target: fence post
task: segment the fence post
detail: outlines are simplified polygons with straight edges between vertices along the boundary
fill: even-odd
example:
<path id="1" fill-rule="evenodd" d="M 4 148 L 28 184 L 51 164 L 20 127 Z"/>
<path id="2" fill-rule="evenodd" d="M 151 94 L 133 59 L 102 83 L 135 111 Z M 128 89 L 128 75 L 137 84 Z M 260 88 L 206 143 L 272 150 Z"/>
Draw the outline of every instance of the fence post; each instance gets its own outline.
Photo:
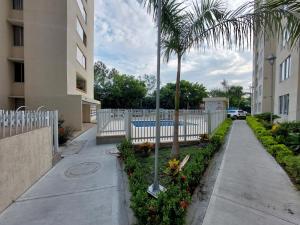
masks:
<path id="1" fill-rule="evenodd" d="M 208 132 L 209 136 L 212 132 L 212 122 L 211 113 L 209 110 L 207 113 L 208 122 L 207 120 Z"/>
<path id="2" fill-rule="evenodd" d="M 53 137 L 54 143 L 54 151 L 56 154 L 59 150 L 58 135 L 58 111 L 54 111 L 53 116 L 53 131 L 54 139 Z"/>
<path id="3" fill-rule="evenodd" d="M 187 111 L 185 110 L 183 111 L 184 115 L 184 142 L 188 141 L 187 140 Z"/>
<path id="4" fill-rule="evenodd" d="M 131 111 L 127 110 L 126 113 L 126 119 L 127 117 L 126 122 L 126 137 L 129 141 L 131 138 L 131 125 L 132 115 Z"/>
<path id="5" fill-rule="evenodd" d="M 100 129 L 100 117 L 99 113 L 100 115 L 100 110 L 97 110 L 96 113 L 97 129 L 97 133 L 99 133 Z"/>

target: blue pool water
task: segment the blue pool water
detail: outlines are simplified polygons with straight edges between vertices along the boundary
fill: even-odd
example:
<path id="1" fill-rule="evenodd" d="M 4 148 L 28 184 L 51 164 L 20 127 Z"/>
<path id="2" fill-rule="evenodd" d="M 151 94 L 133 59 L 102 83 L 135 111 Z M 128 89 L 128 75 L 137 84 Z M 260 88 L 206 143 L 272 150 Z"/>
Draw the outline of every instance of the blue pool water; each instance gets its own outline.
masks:
<path id="1" fill-rule="evenodd" d="M 155 127 L 156 125 L 156 121 L 132 121 L 132 124 L 136 127 Z M 174 123 L 176 123 L 172 120 L 161 120 L 160 123 L 161 126 L 174 126 Z M 183 122 L 179 122 L 179 126 L 182 126 L 183 124 Z"/>

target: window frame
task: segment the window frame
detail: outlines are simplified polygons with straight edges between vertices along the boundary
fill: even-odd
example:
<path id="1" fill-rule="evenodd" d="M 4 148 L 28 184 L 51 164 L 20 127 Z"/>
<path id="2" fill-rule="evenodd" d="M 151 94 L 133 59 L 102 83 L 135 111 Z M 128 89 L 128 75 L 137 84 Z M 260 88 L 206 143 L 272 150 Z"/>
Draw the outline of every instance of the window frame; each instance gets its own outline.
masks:
<path id="1" fill-rule="evenodd" d="M 279 73 L 280 78 L 279 81 L 282 82 L 289 79 L 291 76 L 291 70 L 292 72 L 291 66 L 292 68 L 291 59 L 291 55 L 289 55 L 280 65 L 280 75 Z"/>
<path id="2" fill-rule="evenodd" d="M 86 57 L 80 47 L 77 45 L 76 52 L 76 59 L 79 64 L 86 70 L 87 65 L 87 61 Z M 80 54 L 80 55 L 78 54 L 79 52 Z"/>
<path id="3" fill-rule="evenodd" d="M 87 13 L 83 3 L 82 0 L 77 0 L 77 4 L 79 8 L 81 15 L 82 16 L 85 23 L 87 24 Z"/>
<path id="4" fill-rule="evenodd" d="M 16 47 L 23 47 L 24 45 L 24 28 L 21 26 L 13 25 L 13 46 Z"/>
<path id="5" fill-rule="evenodd" d="M 14 10 L 18 10 L 22 11 L 23 9 L 23 0 L 12 0 L 12 9 Z"/>
<path id="6" fill-rule="evenodd" d="M 86 47 L 87 43 L 87 37 L 84 29 L 78 17 L 76 17 L 76 29 L 77 33 L 84 44 Z"/>
<path id="7" fill-rule="evenodd" d="M 17 83 L 24 83 L 25 81 L 25 76 L 24 63 L 14 62 L 14 82 Z M 21 74 L 17 74 L 17 70 L 19 73 Z"/>
<path id="8" fill-rule="evenodd" d="M 288 94 L 283 95 L 279 96 L 279 114 L 282 115 L 289 115 L 289 104 L 290 100 L 289 99 L 290 95 Z"/>

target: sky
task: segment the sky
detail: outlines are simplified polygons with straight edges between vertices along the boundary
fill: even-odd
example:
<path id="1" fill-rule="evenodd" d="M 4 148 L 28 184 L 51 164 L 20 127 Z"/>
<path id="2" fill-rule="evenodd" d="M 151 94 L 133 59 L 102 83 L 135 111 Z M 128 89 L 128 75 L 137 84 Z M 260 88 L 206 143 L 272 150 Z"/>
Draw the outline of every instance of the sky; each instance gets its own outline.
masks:
<path id="1" fill-rule="evenodd" d="M 94 35 L 95 49 L 95 61 L 99 60 L 105 63 L 108 67 L 117 69 L 122 73 L 138 76 L 145 74 L 151 74 L 156 75 L 156 46 L 157 40 L 156 28 L 151 16 L 147 14 L 146 9 L 141 6 L 136 0 L 95 0 L 95 31 Z M 252 68 L 252 51 L 248 50 L 240 51 L 229 50 L 218 48 L 203 51 L 192 49 L 191 52 L 185 55 L 182 64 L 182 79 L 203 84 L 209 89 L 220 88 L 222 79 L 227 79 L 230 85 L 241 85 L 248 91 L 251 84 Z M 175 57 L 167 63 L 163 62 L 161 70 L 161 81 L 163 85 L 169 82 L 175 82 L 176 78 L 177 61 Z M 245 0 L 228 0 L 228 7 L 233 8 L 245 2 Z"/>

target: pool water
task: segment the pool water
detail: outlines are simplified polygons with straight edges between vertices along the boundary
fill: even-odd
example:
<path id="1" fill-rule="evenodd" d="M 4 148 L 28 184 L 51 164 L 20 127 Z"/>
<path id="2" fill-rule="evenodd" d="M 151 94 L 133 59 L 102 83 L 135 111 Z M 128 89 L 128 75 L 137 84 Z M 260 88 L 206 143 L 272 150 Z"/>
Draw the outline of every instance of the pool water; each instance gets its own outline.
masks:
<path id="1" fill-rule="evenodd" d="M 156 121 L 132 121 L 132 124 L 136 127 L 155 127 L 156 125 Z M 161 126 L 174 126 L 175 122 L 172 120 L 161 120 L 160 123 Z M 179 126 L 182 126 L 183 124 L 183 122 L 179 122 Z"/>

